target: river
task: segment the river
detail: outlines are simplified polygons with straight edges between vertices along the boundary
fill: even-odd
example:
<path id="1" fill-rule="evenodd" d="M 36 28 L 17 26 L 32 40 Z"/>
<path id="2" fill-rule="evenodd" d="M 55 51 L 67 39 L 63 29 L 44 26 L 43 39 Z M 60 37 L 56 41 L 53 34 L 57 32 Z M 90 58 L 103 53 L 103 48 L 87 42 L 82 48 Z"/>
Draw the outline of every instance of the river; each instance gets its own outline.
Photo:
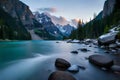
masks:
<path id="1" fill-rule="evenodd" d="M 94 54 L 98 54 L 109 55 L 104 53 L 104 50 L 97 48 L 93 45 L 94 46 L 90 47 L 87 45 L 81 44 L 77 44 L 67 43 L 64 41 L 59 41 L 59 43 L 56 43 L 56 41 L 46 41 L 42 40 L 38 41 L 32 40 L 34 41 L 16 41 L 0 42 L 0 80 L 47 80 L 50 74 L 55 71 L 57 70 L 54 65 L 56 58 L 61 58 L 65 59 L 71 63 L 71 64 L 75 64 L 80 65 L 86 67 L 86 69 L 85 70 L 79 69 L 81 70 L 77 73 L 75 74 L 69 73 L 71 74 L 78 80 L 120 80 L 120 76 L 115 74 L 111 72 L 102 70 L 95 66 L 90 63 L 89 62 L 89 61 L 85 59 L 90 55 Z M 90 50 L 91 51 L 85 52 L 87 53 L 79 51 L 79 54 L 73 54 L 69 52 L 73 51 L 78 49 L 81 48 L 86 48 Z"/>

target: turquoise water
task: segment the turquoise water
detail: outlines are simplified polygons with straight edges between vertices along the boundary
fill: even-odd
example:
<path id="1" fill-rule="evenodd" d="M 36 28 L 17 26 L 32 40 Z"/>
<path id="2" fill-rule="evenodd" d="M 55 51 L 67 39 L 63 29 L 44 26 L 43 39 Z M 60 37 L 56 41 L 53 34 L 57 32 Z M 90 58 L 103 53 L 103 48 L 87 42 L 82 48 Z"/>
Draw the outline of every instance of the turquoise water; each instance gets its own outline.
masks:
<path id="1" fill-rule="evenodd" d="M 71 64 L 75 64 L 80 65 L 86 67 L 86 70 L 80 70 L 78 73 L 74 74 L 70 73 L 78 80 L 116 80 L 120 80 L 120 76 L 112 73 L 113 72 L 104 71 L 100 69 L 89 63 L 89 61 L 84 58 L 88 57 L 90 55 L 95 54 L 99 54 L 108 55 L 103 53 L 104 51 L 101 49 L 87 46 L 88 45 L 80 44 L 75 44 L 67 43 L 63 41 L 59 41 L 59 43 L 56 43 L 56 41 L 16 41 L 14 42 L 0 42 L 0 80 L 47 80 L 50 74 L 55 71 L 57 70 L 54 65 L 55 59 L 57 58 L 61 58 L 65 59 L 71 63 Z M 84 47 L 90 50 L 89 52 L 84 53 L 80 51 L 79 50 L 79 54 L 71 54 L 70 52 L 74 50 L 76 50 L 80 48 L 84 48 Z M 94 53 L 97 52 L 99 53 Z"/>

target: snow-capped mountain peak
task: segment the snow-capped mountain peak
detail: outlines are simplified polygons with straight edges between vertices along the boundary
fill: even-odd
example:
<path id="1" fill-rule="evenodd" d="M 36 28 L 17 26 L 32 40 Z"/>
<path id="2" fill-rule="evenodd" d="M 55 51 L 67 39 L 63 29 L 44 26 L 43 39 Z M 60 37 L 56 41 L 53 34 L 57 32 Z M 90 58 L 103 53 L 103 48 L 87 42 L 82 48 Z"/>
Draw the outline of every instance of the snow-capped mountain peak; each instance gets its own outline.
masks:
<path id="1" fill-rule="evenodd" d="M 69 24 L 63 26 L 59 24 L 56 25 L 58 29 L 62 32 L 63 35 L 67 37 L 68 36 L 70 35 L 73 30 L 75 30 L 74 26 L 72 26 Z"/>

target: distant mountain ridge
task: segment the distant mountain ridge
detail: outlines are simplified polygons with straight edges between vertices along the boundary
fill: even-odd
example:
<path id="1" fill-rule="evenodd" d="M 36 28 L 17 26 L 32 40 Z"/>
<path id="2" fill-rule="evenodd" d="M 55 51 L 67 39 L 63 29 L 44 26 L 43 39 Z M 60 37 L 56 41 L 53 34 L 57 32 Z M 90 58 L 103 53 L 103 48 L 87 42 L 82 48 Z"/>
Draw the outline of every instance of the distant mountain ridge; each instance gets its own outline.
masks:
<path id="1" fill-rule="evenodd" d="M 45 30 L 46 31 L 52 36 L 56 38 L 54 39 L 62 39 L 63 37 L 63 36 L 60 31 L 52 21 L 51 18 L 46 15 L 47 14 L 41 13 L 41 14 L 38 12 L 34 12 L 34 15 L 37 21 L 43 25 L 43 27 Z"/>
<path id="2" fill-rule="evenodd" d="M 73 30 L 75 30 L 75 27 L 70 25 L 71 24 L 68 24 L 63 26 L 63 25 L 58 24 L 56 25 L 61 32 L 65 37 L 69 37 Z"/>
<path id="3" fill-rule="evenodd" d="M 75 27 L 70 25 L 70 24 L 65 25 L 61 25 L 59 22 L 56 26 L 52 21 L 52 20 L 47 14 L 43 13 L 40 14 L 37 10 L 37 12 L 34 12 L 34 15 L 37 21 L 39 21 L 43 26 L 49 33 L 54 35 L 59 34 L 62 36 L 68 37 L 75 28 L 73 28 Z"/>

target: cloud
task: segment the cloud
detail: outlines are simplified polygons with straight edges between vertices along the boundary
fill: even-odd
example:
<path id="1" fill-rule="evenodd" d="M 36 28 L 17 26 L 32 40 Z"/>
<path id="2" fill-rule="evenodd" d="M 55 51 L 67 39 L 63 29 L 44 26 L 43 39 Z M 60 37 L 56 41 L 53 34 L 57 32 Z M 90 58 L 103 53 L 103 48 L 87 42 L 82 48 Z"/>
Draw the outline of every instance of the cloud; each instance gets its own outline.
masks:
<path id="1" fill-rule="evenodd" d="M 69 24 L 69 20 L 68 22 L 67 19 L 64 17 L 60 16 L 60 17 L 53 16 L 51 17 L 53 22 L 56 24 L 58 24 L 58 23 L 62 25 L 64 25 Z"/>
<path id="2" fill-rule="evenodd" d="M 53 13 L 57 12 L 57 9 L 52 7 L 50 8 L 38 8 L 37 10 L 41 12 L 46 12 Z"/>
<path id="3" fill-rule="evenodd" d="M 79 19 L 72 19 L 70 23 L 71 23 L 71 25 L 77 26 L 78 24 Z"/>
<path id="4" fill-rule="evenodd" d="M 69 24 L 69 20 L 68 22 L 66 18 L 61 16 L 59 17 L 52 15 L 51 14 L 46 12 L 45 14 L 51 18 L 53 23 L 56 24 L 64 25 Z"/>
<path id="5" fill-rule="evenodd" d="M 66 25 L 69 24 L 75 27 L 77 26 L 79 20 L 77 19 L 72 19 L 68 21 L 65 17 L 61 16 L 58 17 L 50 14 L 51 13 L 45 12 L 44 13 L 48 16 L 49 16 L 54 24 Z"/>
<path id="6" fill-rule="evenodd" d="M 68 21 L 65 17 L 61 16 L 58 17 L 50 14 L 53 13 L 57 12 L 57 9 L 53 7 L 48 7 L 50 8 L 38 8 L 37 11 L 41 12 L 39 13 L 44 13 L 49 16 L 54 24 L 66 25 L 69 24 L 73 26 L 77 26 L 78 22 L 78 19 L 72 19 Z"/>

